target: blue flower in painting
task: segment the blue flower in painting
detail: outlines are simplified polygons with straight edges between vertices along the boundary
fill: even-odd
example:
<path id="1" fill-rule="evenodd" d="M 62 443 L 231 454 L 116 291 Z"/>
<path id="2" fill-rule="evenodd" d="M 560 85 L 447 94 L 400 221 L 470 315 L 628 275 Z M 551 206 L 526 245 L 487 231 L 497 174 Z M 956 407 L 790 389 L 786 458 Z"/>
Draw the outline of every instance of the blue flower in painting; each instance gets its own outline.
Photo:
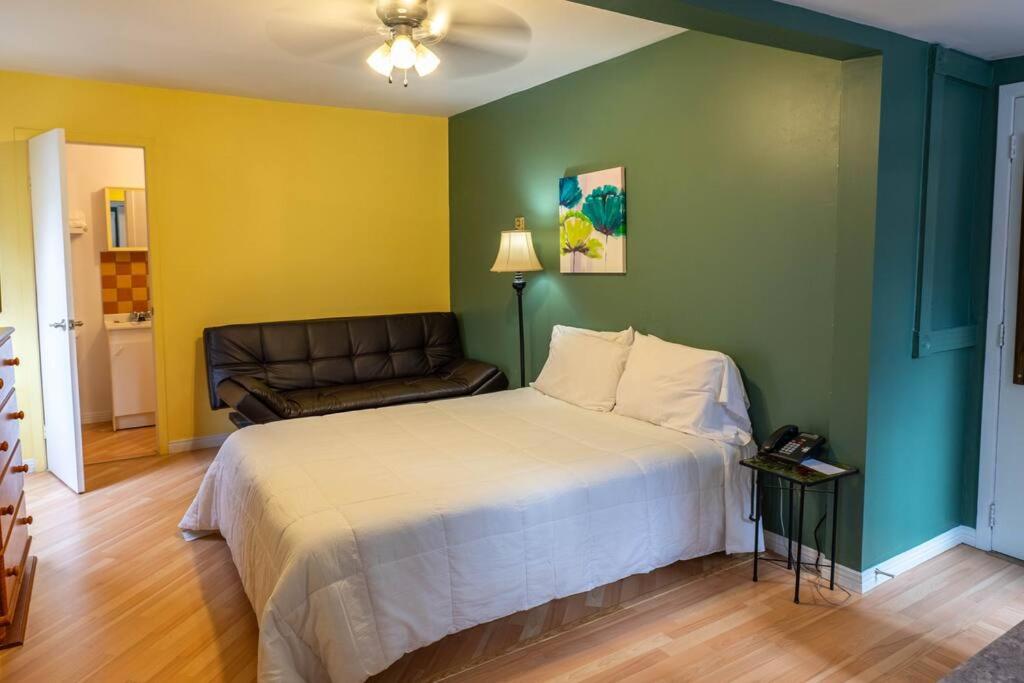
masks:
<path id="1" fill-rule="evenodd" d="M 584 201 L 582 212 L 591 222 L 596 230 L 606 236 L 622 236 L 626 232 L 625 209 L 625 194 L 619 189 L 611 184 L 596 188 Z"/>
<path id="2" fill-rule="evenodd" d="M 560 206 L 567 208 L 572 208 L 578 204 L 582 198 L 582 193 L 577 176 L 562 177 L 559 182 L 560 200 Z"/>

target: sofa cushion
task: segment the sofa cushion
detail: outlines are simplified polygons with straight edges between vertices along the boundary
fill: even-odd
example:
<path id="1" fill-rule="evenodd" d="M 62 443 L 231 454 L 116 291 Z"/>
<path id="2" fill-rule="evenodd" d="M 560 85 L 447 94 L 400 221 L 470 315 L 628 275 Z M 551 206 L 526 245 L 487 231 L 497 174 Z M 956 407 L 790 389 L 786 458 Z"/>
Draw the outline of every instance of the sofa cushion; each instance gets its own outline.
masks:
<path id="1" fill-rule="evenodd" d="M 204 337 L 211 405 L 216 409 L 227 405 L 217 393 L 217 386 L 228 378 L 246 376 L 260 379 L 270 388 L 279 392 L 364 383 L 380 380 L 420 377 L 438 373 L 447 365 L 462 358 L 457 321 L 453 313 L 417 313 L 410 314 L 284 322 L 231 325 L 205 329 Z"/>
<path id="2" fill-rule="evenodd" d="M 352 385 L 343 385 L 285 392 L 284 396 L 288 406 L 288 413 L 281 416 L 288 418 L 321 415 L 354 410 L 382 407 L 406 403 L 449 398 L 464 395 L 465 389 L 456 382 L 433 376 L 407 379 L 391 379 Z"/>
<path id="3" fill-rule="evenodd" d="M 249 376 L 232 377 L 218 385 L 218 395 L 256 423 L 341 412 L 462 396 L 484 391 L 504 389 L 507 382 L 500 370 L 488 364 L 468 359 L 462 359 L 448 366 L 442 373 L 425 377 L 382 380 L 371 382 L 278 392 L 260 379 Z"/>

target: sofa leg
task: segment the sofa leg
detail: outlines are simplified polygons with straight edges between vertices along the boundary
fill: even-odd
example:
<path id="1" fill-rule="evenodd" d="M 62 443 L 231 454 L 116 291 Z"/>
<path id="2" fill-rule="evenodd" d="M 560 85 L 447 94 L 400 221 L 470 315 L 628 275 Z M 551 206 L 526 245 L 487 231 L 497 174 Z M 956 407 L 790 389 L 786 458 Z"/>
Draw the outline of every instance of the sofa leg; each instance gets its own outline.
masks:
<path id="1" fill-rule="evenodd" d="M 249 426 L 254 424 L 254 423 L 238 412 L 231 412 L 228 417 L 231 422 L 239 429 Z"/>

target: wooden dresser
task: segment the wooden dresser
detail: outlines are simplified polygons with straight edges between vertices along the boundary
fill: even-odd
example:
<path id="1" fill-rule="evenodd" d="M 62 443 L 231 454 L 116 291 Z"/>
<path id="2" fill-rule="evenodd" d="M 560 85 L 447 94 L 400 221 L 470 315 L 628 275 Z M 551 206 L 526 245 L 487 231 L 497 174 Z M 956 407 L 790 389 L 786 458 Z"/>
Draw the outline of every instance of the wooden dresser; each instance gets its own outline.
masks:
<path id="1" fill-rule="evenodd" d="M 23 486 L 28 467 L 23 461 L 24 457 L 19 436 L 20 423 L 25 413 L 19 409 L 15 388 L 14 370 L 21 362 L 13 353 L 13 328 L 0 328 L 0 649 L 23 644 L 36 562 L 36 558 L 29 555 L 31 544 L 29 529 L 32 519 L 27 510 Z"/>

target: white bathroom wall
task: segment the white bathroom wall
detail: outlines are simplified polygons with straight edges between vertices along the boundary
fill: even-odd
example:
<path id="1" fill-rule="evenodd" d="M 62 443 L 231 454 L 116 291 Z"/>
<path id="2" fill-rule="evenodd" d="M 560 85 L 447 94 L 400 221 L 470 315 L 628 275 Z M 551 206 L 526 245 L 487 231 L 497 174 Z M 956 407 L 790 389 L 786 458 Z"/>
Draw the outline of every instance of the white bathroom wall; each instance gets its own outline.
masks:
<path id="1" fill-rule="evenodd" d="M 79 211 L 85 215 L 88 225 L 87 234 L 71 236 L 71 254 L 75 317 L 85 323 L 77 332 L 77 342 L 80 402 L 83 422 L 88 423 L 111 420 L 111 389 L 109 355 L 103 320 L 100 266 L 100 252 L 106 249 L 106 223 L 103 191 L 105 187 L 145 187 L 144 151 L 140 148 L 69 144 L 66 151 L 69 211 L 73 217 Z"/>

